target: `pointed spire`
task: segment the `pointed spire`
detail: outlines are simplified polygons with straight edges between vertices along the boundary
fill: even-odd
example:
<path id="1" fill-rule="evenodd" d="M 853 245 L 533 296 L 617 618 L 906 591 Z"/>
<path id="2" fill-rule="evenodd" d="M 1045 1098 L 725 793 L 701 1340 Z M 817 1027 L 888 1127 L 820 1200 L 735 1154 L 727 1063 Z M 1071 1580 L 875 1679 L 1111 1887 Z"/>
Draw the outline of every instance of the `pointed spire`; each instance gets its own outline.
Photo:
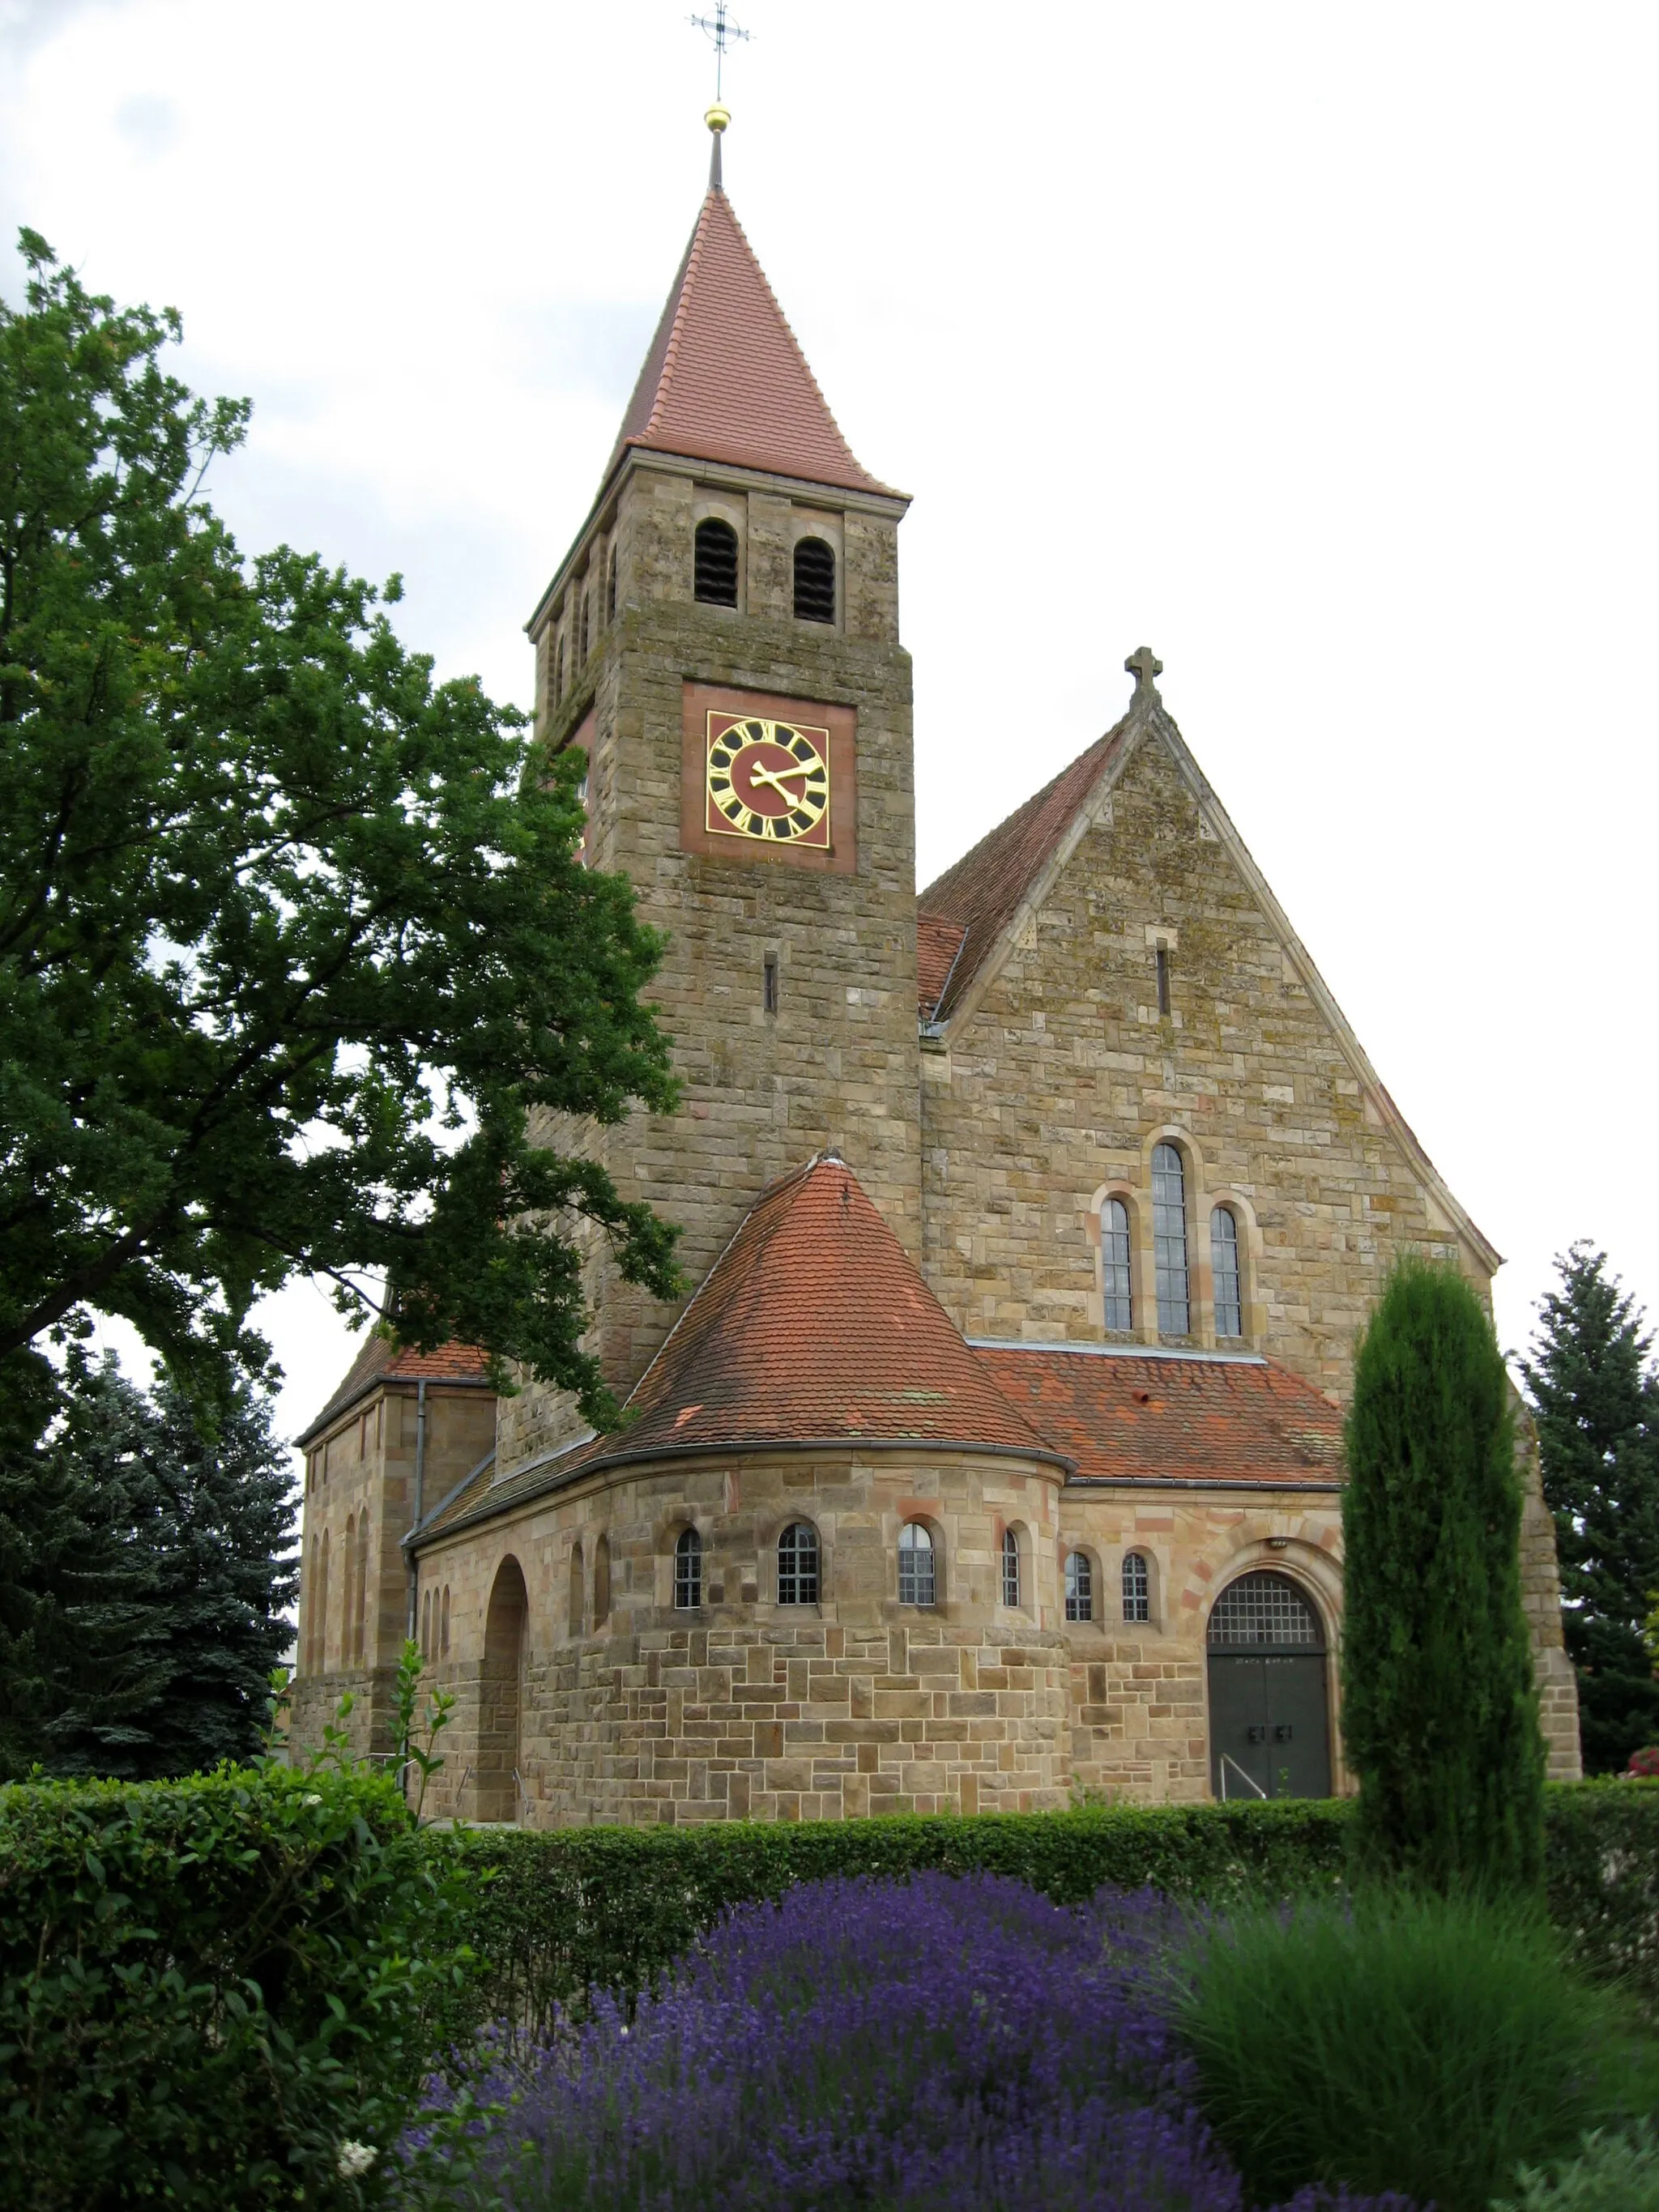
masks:
<path id="1" fill-rule="evenodd" d="M 721 142 L 730 113 L 718 103 L 705 117 L 714 138 L 709 186 L 689 246 L 621 428 L 606 477 L 629 447 L 726 464 L 831 486 L 887 494 L 890 490 L 865 471 L 849 450 L 725 194 L 721 179 Z"/>

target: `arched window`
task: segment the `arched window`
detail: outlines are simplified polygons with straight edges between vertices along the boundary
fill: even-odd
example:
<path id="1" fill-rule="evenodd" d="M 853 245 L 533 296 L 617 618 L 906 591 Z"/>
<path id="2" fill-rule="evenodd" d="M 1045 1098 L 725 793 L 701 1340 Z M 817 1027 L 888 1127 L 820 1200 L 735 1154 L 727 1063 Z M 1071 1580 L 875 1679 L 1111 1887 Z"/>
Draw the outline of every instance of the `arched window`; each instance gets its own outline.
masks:
<path id="1" fill-rule="evenodd" d="M 1229 1585 L 1216 1601 L 1210 1617 L 1206 1641 L 1210 1646 L 1269 1645 L 1323 1649 L 1324 1636 L 1317 1614 L 1295 1583 L 1281 1575 L 1259 1571 L 1247 1573 Z"/>
<path id="2" fill-rule="evenodd" d="M 1123 1557 L 1121 1577 L 1123 1618 L 1126 1622 L 1148 1622 L 1150 1619 L 1151 1579 L 1147 1559 L 1139 1551 L 1129 1551 Z"/>
<path id="3" fill-rule="evenodd" d="M 1092 1564 L 1087 1554 L 1075 1551 L 1067 1554 L 1065 1564 L 1065 1617 L 1071 1621 L 1088 1621 L 1093 1619 L 1093 1585 Z"/>
<path id="4" fill-rule="evenodd" d="M 568 1576 L 568 1629 L 571 1636 L 580 1636 L 582 1631 L 583 1620 L 583 1562 L 581 1544 L 578 1541 L 573 1547 L 570 1556 Z"/>
<path id="5" fill-rule="evenodd" d="M 319 1673 L 327 1672 L 328 1650 L 331 1548 L 330 1532 L 325 1531 L 322 1541 L 321 1568 L 317 1595 L 318 1600 L 317 1630 L 318 1641 L 317 1657 Z"/>
<path id="6" fill-rule="evenodd" d="M 702 1603 L 702 1546 L 700 1535 L 694 1528 L 684 1529 L 677 1540 L 674 1560 L 674 1606 L 680 1609 L 697 1609 Z"/>
<path id="7" fill-rule="evenodd" d="M 428 1661 L 432 1655 L 432 1592 L 428 1590 L 422 1595 L 420 1620 L 420 1648 L 422 1662 Z"/>
<path id="8" fill-rule="evenodd" d="M 777 1601 L 781 1605 L 816 1604 L 819 1597 L 819 1550 L 817 1533 L 810 1524 L 797 1522 L 785 1529 L 778 1542 Z"/>
<path id="9" fill-rule="evenodd" d="M 367 1574 L 369 1535 L 367 1512 L 360 1518 L 358 1528 L 354 1610 L 353 1663 L 360 1667 L 364 1663 L 366 1625 Z"/>
<path id="10" fill-rule="evenodd" d="M 1158 1330 L 1162 1334 L 1185 1335 L 1189 1333 L 1190 1319 L 1183 1165 L 1180 1152 L 1170 1144 L 1158 1144 L 1152 1153 L 1153 1223 Z"/>
<path id="11" fill-rule="evenodd" d="M 1115 1198 L 1106 1200 L 1100 1216 L 1104 1328 L 1110 1331 L 1129 1331 L 1133 1326 L 1129 1218 L 1123 1200 Z"/>
<path id="12" fill-rule="evenodd" d="M 578 667 L 584 666 L 589 655 L 590 640 L 592 592 L 590 586 L 585 586 L 581 596 L 579 639 Z"/>
<path id="13" fill-rule="evenodd" d="M 343 1668 L 353 1665 L 356 1643 L 356 1603 L 357 1587 L 357 1563 L 358 1542 L 356 1516 L 349 1516 L 346 1527 L 343 1555 L 343 1575 L 341 1662 Z"/>
<path id="14" fill-rule="evenodd" d="M 830 546 L 820 538 L 808 537 L 797 542 L 793 556 L 793 609 L 796 618 L 832 625 L 836 617 L 835 555 Z"/>
<path id="15" fill-rule="evenodd" d="M 617 605 L 617 556 L 614 545 L 610 553 L 607 573 L 606 601 L 606 614 L 607 624 L 614 623 Z"/>
<path id="16" fill-rule="evenodd" d="M 930 1606 L 936 1602 L 937 1579 L 934 1547 L 930 1531 L 921 1522 L 909 1522 L 901 1529 L 898 1550 L 898 1595 L 901 1604 Z"/>
<path id="17" fill-rule="evenodd" d="M 1211 1216 L 1212 1260 L 1216 1335 L 1219 1338 L 1243 1337 L 1242 1291 L 1237 1223 L 1233 1212 L 1226 1206 L 1216 1206 Z"/>
<path id="18" fill-rule="evenodd" d="M 1001 1584 L 1002 1601 L 1005 1607 L 1017 1609 L 1021 1604 L 1021 1562 L 1018 1540 L 1014 1529 L 1005 1529 L 1001 1545 Z"/>
<path id="19" fill-rule="evenodd" d="M 597 1541 L 594 1566 L 593 1620 L 596 1629 L 608 1619 L 611 1609 L 611 1565 L 608 1536 L 602 1534 Z"/>
<path id="20" fill-rule="evenodd" d="M 738 541 L 732 525 L 718 518 L 708 518 L 696 526 L 694 544 L 694 597 L 698 602 L 734 607 L 738 605 Z"/>
<path id="21" fill-rule="evenodd" d="M 441 1610 L 440 1656 L 447 1658 L 450 1650 L 450 1588 L 447 1585 L 442 1588 Z"/>
<path id="22" fill-rule="evenodd" d="M 554 694 L 555 705 L 562 701 L 564 689 L 565 668 L 565 641 L 562 633 L 556 645 Z"/>

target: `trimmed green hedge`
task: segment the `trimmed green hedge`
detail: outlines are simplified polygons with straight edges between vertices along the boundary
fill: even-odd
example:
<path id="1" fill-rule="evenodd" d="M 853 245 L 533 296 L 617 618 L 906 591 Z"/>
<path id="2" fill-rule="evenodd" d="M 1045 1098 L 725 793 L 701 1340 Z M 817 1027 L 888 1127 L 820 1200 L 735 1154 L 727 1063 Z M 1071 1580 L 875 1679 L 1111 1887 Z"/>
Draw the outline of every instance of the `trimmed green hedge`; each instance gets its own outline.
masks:
<path id="1" fill-rule="evenodd" d="M 468 1958 L 462 1946 L 467 1889 L 458 1839 L 416 1831 L 395 1788 L 377 1776 L 268 1768 L 155 1784 L 47 1783 L 0 1788 L 0 2203 L 50 2212 L 164 2202 L 178 2207 L 356 2207 L 379 2201 L 388 2182 L 384 2162 L 350 2148 L 389 2143 L 420 2094 L 442 2006 L 453 2005 Z"/>
<path id="2" fill-rule="evenodd" d="M 1147 1886 L 1215 1904 L 1247 1894 L 1287 1895 L 1341 1880 L 1352 1809 L 1351 1800 L 1182 1807 L 1111 1807 L 1042 1814 L 896 1817 L 842 1822 L 478 1832 L 467 1840 L 466 1864 L 489 1872 L 471 1935 L 483 1971 L 467 2002 L 488 2016 L 543 2032 L 558 2007 L 593 1984 L 637 1990 L 652 1981 L 727 1907 L 820 1876 L 897 1875 L 924 1867 L 1014 1875 L 1062 1901 L 1083 1899 L 1103 1884 Z M 1547 1793 L 1548 1870 L 1552 1912 L 1590 1972 L 1626 1977 L 1659 2010 L 1659 1784 L 1625 1782 L 1555 1786 Z"/>

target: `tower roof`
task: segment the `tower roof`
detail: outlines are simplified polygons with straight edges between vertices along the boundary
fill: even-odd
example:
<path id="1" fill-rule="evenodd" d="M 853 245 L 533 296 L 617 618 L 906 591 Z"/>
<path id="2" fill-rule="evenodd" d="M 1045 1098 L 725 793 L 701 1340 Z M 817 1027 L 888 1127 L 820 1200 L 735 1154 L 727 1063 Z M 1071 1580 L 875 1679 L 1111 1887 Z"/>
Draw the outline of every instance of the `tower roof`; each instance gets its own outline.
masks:
<path id="1" fill-rule="evenodd" d="M 892 495 L 856 461 L 838 427 L 722 189 L 711 185 L 622 425 L 606 477 L 629 447 L 714 461 L 841 488 Z"/>

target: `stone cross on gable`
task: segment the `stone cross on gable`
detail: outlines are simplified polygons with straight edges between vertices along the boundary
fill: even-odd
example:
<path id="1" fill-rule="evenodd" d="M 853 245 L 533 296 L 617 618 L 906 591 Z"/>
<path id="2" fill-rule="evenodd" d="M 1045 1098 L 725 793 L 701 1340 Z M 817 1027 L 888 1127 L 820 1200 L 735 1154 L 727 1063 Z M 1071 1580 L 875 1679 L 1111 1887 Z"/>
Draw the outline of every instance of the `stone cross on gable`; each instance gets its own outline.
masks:
<path id="1" fill-rule="evenodd" d="M 1154 701 L 1159 698 L 1154 679 L 1163 672 L 1164 664 L 1156 658 L 1149 647 L 1142 646 L 1128 657 L 1124 665 L 1127 671 L 1135 678 L 1135 700 L 1149 697 Z"/>

